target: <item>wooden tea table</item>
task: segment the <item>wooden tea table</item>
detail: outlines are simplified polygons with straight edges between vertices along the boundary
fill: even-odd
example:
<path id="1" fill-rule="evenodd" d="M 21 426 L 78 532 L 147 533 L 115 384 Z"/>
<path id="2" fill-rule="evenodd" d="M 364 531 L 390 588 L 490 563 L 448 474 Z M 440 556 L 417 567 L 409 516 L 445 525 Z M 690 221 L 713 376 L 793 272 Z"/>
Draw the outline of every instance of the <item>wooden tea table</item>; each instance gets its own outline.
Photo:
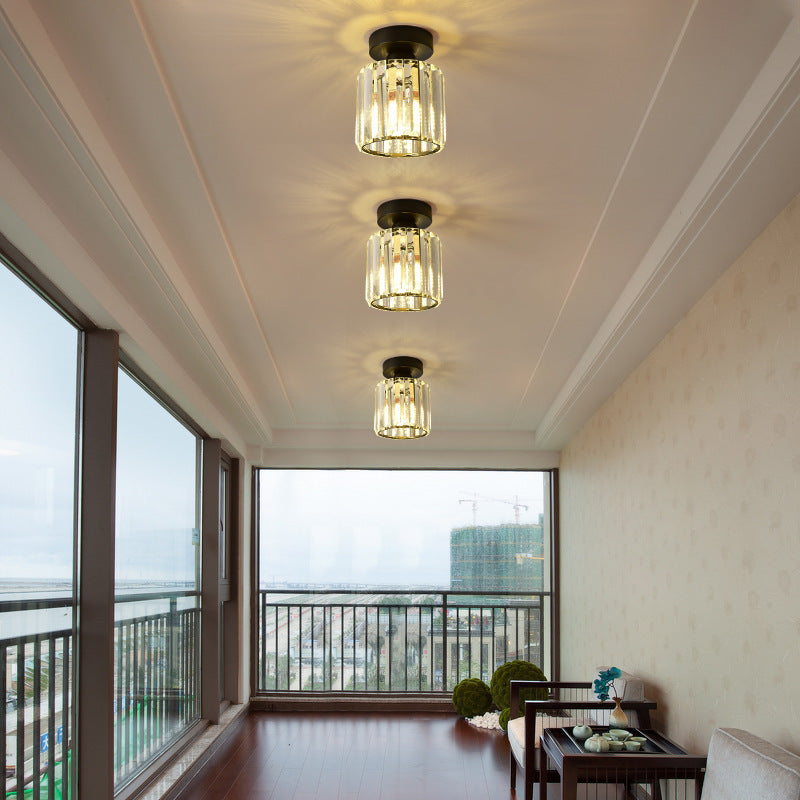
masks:
<path id="1" fill-rule="evenodd" d="M 577 800 L 577 784 L 621 784 L 626 788 L 628 797 L 646 797 L 661 800 L 661 780 L 693 781 L 695 799 L 700 800 L 706 757 L 688 754 L 681 747 L 658 732 L 650 729 L 630 729 L 631 734 L 647 738 L 643 751 L 636 752 L 613 752 L 597 753 L 584 751 L 582 740 L 574 738 L 571 728 L 550 728 L 543 731 L 540 740 L 541 753 L 539 798 L 547 798 L 547 767 L 559 773 L 562 800 Z M 592 726 L 594 733 L 608 732 L 608 727 Z M 647 792 L 641 791 L 646 784 Z"/>

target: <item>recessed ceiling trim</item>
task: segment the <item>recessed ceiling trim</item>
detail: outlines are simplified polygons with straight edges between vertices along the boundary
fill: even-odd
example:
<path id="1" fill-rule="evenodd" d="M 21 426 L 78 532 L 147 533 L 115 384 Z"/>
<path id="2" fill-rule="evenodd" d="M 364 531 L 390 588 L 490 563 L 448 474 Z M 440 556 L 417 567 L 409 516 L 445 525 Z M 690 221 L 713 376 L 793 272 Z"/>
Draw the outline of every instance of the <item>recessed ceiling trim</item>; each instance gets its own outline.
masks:
<path id="1" fill-rule="evenodd" d="M 234 250 L 229 234 L 210 186 L 206 173 L 201 164 L 197 154 L 197 150 L 179 105 L 175 98 L 175 92 L 167 76 L 152 37 L 137 0 L 131 0 L 131 5 L 165 94 L 184 143 L 206 197 L 238 282 L 267 355 L 272 366 L 283 396 L 293 420 L 296 421 L 295 410 L 269 340 L 257 313 L 253 299 L 247 287 L 240 264 Z"/>
<path id="2" fill-rule="evenodd" d="M 248 458 L 254 465 L 278 468 L 332 468 L 393 469 L 538 470 L 551 469 L 559 467 L 559 453 L 550 451 L 507 451 L 443 449 L 423 450 L 417 446 L 427 440 L 423 439 L 404 452 L 399 452 L 395 446 L 393 452 L 358 449 L 315 449 L 289 450 L 268 448 L 248 450 Z"/>
<path id="3" fill-rule="evenodd" d="M 7 234 L 44 274 L 53 279 L 66 294 L 74 298 L 96 326 L 124 331 L 120 336 L 121 349 L 146 371 L 151 378 L 180 405 L 187 410 L 207 429 L 223 433 L 237 452 L 244 452 L 248 435 L 257 436 L 262 429 L 260 422 L 251 415 L 248 407 L 240 407 L 247 430 L 214 404 L 171 352 L 130 304 L 126 303 L 123 295 L 42 199 L 25 177 L 0 150 L 0 182 L 14 202 L 13 207 L 7 200 L 0 198 L 0 215 Z M 67 264 L 81 264 L 81 272 L 67 270 Z M 84 289 L 91 284 L 91 293 Z"/>
<path id="4" fill-rule="evenodd" d="M 617 192 L 655 106 L 663 86 L 672 67 L 691 22 L 699 1 L 694 0 L 686 16 L 668 57 L 635 133 L 609 192 L 598 219 L 587 243 L 574 275 L 550 330 L 541 349 L 528 381 L 518 403 L 514 419 L 518 417 L 542 363 L 555 336 L 585 265 L 614 200 Z"/>
<path id="5" fill-rule="evenodd" d="M 797 163 L 796 152 L 783 146 L 779 152 L 767 153 L 782 131 L 800 127 L 800 33 L 794 25 L 789 28 L 705 161 L 574 370 L 543 418 L 536 437 L 537 446 L 561 448 L 575 430 L 569 420 L 575 409 L 581 407 L 580 419 L 588 418 L 587 407 L 596 410 L 617 387 L 606 386 L 598 393 L 598 385 L 608 373 L 608 364 L 620 350 L 632 346 L 629 337 L 637 337 L 636 349 L 643 358 L 680 319 L 701 295 L 695 291 L 687 305 L 669 314 L 667 326 L 655 329 L 645 341 L 637 325 L 647 310 L 653 318 L 664 317 L 664 310 L 657 314 L 653 310 L 661 303 L 667 282 L 691 266 L 693 251 L 712 222 L 716 224 L 734 214 L 730 209 L 741 194 L 740 187 L 757 169 L 761 181 L 788 182 L 787 196 L 775 198 L 774 207 L 767 207 L 754 196 L 750 201 L 749 227 L 738 223 L 739 215 L 725 228 L 733 231 L 729 247 L 739 254 L 781 208 L 800 190 L 800 167 Z M 706 290 L 731 263 L 714 268 L 705 280 Z M 796 144 L 797 137 L 789 135 L 787 140 Z"/>
<path id="6" fill-rule="evenodd" d="M 533 435 L 510 431 L 444 430 L 399 448 L 398 443 L 381 439 L 370 430 L 362 428 L 358 430 L 324 429 L 307 430 L 275 429 L 272 446 L 265 448 L 248 448 L 247 457 L 256 465 L 280 467 L 422 468 L 501 469 L 551 469 L 559 466 L 559 453 L 555 451 L 534 450 Z"/>
<path id="7" fill-rule="evenodd" d="M 29 16 L 22 21 L 26 26 L 24 41 L 4 9 L 0 9 L 0 46 L 19 80 L 97 195 L 98 199 L 132 250 L 153 279 L 238 407 L 267 442 L 271 441 L 272 433 L 269 423 L 257 409 L 258 405 L 250 392 L 247 398 L 240 388 L 247 385 L 232 365 L 233 361 L 179 269 L 168 256 L 168 249 L 142 207 L 137 212 L 149 231 L 145 234 L 129 204 L 133 197 L 135 206 L 139 204 L 138 197 L 75 87 L 37 20 Z M 45 74 L 45 63 L 57 71 L 60 85 L 57 93 Z M 34 41 L 44 49 L 44 58 L 36 58 L 29 48 Z M 113 183 L 100 159 L 117 175 Z M 127 201 L 119 194 L 118 187 L 126 188 Z M 83 120 L 81 129 L 73 121 L 74 117 Z M 158 242 L 159 255 L 150 242 Z M 96 146 L 90 149 L 86 135 Z M 68 98 L 71 112 L 64 105 Z M 176 285 L 176 280 L 183 284 L 180 290 Z M 184 298 L 191 298 L 191 308 Z"/>

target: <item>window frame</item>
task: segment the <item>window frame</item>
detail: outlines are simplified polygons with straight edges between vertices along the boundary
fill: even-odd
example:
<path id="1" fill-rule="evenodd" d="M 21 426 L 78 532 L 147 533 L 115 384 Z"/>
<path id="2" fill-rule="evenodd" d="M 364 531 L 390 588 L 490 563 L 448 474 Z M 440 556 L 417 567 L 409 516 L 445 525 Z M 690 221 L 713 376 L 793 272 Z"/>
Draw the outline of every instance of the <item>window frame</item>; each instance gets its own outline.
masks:
<path id="1" fill-rule="evenodd" d="M 202 515 L 203 489 L 202 482 L 203 452 L 205 439 L 200 429 L 184 414 L 179 412 L 169 403 L 164 393 L 153 389 L 152 383 L 121 353 L 117 365 L 117 373 L 122 372 L 176 422 L 195 439 L 194 467 L 195 473 L 193 530 L 200 530 L 200 546 L 195 549 L 194 572 L 195 589 L 185 593 L 185 597 L 196 597 L 198 614 L 196 651 L 194 661 L 197 672 L 193 680 L 198 697 L 197 716 L 161 748 L 155 751 L 151 758 L 125 775 L 114 788 L 114 798 L 124 798 L 136 794 L 151 778 L 154 771 L 159 771 L 178 752 L 184 748 L 187 741 L 197 735 L 204 722 L 200 699 L 205 691 L 204 673 L 201 653 L 206 638 L 202 634 L 203 627 L 204 585 L 202 579 L 202 553 L 204 529 Z M 114 609 L 117 601 L 116 585 L 114 587 Z M 116 559 L 114 559 L 113 574 L 115 584 Z M 116 662 L 112 674 L 116 680 Z M 116 494 L 116 478 L 115 474 L 115 498 Z M 116 451 L 117 438 L 115 442 L 115 457 Z M 114 532 L 116 541 L 116 525 Z"/>
<path id="2" fill-rule="evenodd" d="M 114 792 L 113 739 L 106 730 L 113 716 L 113 691 L 81 691 L 82 684 L 97 686 L 80 671 L 100 657 L 101 662 L 111 658 L 111 666 L 102 677 L 113 684 L 114 556 L 103 562 L 89 545 L 85 515 L 89 509 L 107 516 L 110 508 L 110 539 L 115 540 L 114 524 L 117 387 L 115 377 L 121 368 L 169 413 L 197 437 L 197 477 L 196 518 L 202 539 L 207 535 L 201 523 L 202 494 L 200 490 L 202 453 L 207 442 L 213 442 L 203 428 L 154 382 L 119 345 L 117 332 L 103 330 L 0 232 L 0 268 L 7 268 L 45 303 L 76 328 L 78 338 L 75 430 L 75 491 L 73 525 L 73 610 L 72 635 L 75 670 L 72 689 L 72 741 L 71 784 L 86 796 L 125 798 L 135 795 L 209 725 L 202 715 L 153 761 Z M 238 585 L 239 496 L 232 494 L 233 545 L 230 564 L 232 584 Z M 87 352 L 92 348 L 100 359 L 100 380 L 87 379 Z M 233 674 L 238 675 L 238 624 L 232 627 L 234 639 L 226 638 L 226 651 L 237 648 Z M 87 449 L 93 439 L 102 457 L 91 470 L 87 465 Z M 239 460 L 232 457 L 232 492 L 240 491 Z M 95 483 L 96 476 L 104 471 L 113 475 L 111 492 Z M 199 602 L 202 609 L 205 589 L 199 558 L 197 564 Z M 81 643 L 92 641 L 91 657 L 80 655 Z M 99 441 L 88 430 L 99 423 L 105 429 Z M 104 612 L 93 622 L 91 606 Z M 216 637 L 205 637 L 210 639 L 216 652 L 219 647 Z M 207 679 L 201 670 L 199 692 Z M 113 420 L 114 436 L 109 435 L 109 422 Z M 97 591 L 90 600 L 93 583 Z M 91 753 L 91 757 L 81 758 L 82 753 Z"/>
<path id="3" fill-rule="evenodd" d="M 261 473 L 276 470 L 315 471 L 353 471 L 464 472 L 537 472 L 546 474 L 544 521 L 546 541 L 545 550 L 550 552 L 549 564 L 545 571 L 545 582 L 549 581 L 549 605 L 548 622 L 550 629 L 549 643 L 544 647 L 550 667 L 550 680 L 560 680 L 559 579 L 559 511 L 558 468 L 478 468 L 438 467 L 329 467 L 282 466 L 253 466 L 251 470 L 251 513 L 250 548 L 251 552 L 250 581 L 250 691 L 251 701 L 277 696 L 276 692 L 262 693 L 258 687 L 259 630 L 260 554 L 260 491 L 259 482 Z M 371 699 L 383 699 L 378 692 Z M 337 700 L 344 693 L 336 693 Z"/>
<path id="4" fill-rule="evenodd" d="M 73 487 L 71 597 L 64 599 L 64 607 L 71 610 L 69 629 L 71 640 L 72 663 L 70 669 L 72 681 L 68 697 L 70 708 L 68 728 L 74 740 L 80 734 L 80 698 L 77 655 L 80 643 L 79 632 L 79 571 L 80 567 L 81 457 L 83 438 L 82 411 L 85 346 L 86 331 L 93 327 L 87 317 L 75 306 L 65 296 L 7 237 L 0 233 L 0 268 L 6 268 L 14 278 L 19 280 L 50 309 L 57 314 L 74 329 L 76 334 L 74 403 L 75 407 L 73 437 L 74 445 L 73 468 Z M 76 786 L 80 761 L 77 752 L 73 752 L 69 772 L 69 785 Z M 43 601 L 42 607 L 47 607 L 49 602 Z"/>

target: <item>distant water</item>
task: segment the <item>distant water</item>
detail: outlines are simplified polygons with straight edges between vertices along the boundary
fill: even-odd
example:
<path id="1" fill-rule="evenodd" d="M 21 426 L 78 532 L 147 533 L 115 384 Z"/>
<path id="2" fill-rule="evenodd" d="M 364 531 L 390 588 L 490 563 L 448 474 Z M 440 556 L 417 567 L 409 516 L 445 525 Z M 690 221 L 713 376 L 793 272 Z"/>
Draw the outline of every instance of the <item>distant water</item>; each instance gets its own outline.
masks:
<path id="1" fill-rule="evenodd" d="M 54 581 L 9 580 L 3 579 L 0 583 L 0 641 L 35 633 L 46 633 L 71 629 L 73 624 L 73 610 L 71 604 L 63 607 L 39 609 L 2 611 L 2 603 L 13 602 L 62 599 L 69 603 L 72 592 L 71 583 Z M 170 611 L 170 600 L 166 598 L 155 598 L 131 602 L 115 602 L 115 620 L 122 620 L 164 613 Z M 191 590 L 192 586 L 158 583 L 147 584 L 137 583 L 117 585 L 117 596 L 151 594 Z M 193 597 L 180 597 L 175 600 L 179 610 L 195 607 L 198 601 Z"/>

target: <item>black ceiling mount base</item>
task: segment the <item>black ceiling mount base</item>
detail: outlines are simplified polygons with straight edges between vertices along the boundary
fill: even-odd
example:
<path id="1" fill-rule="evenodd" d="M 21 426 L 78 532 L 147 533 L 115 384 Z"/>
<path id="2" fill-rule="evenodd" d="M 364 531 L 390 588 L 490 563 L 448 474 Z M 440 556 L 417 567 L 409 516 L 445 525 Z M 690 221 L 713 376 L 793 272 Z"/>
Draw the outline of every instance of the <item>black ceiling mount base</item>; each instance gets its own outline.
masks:
<path id="1" fill-rule="evenodd" d="M 417 379 L 423 376 L 423 362 L 418 358 L 407 356 L 398 356 L 388 359 L 383 362 L 383 373 L 384 377 L 389 379 L 396 378 L 406 378 Z"/>
<path id="2" fill-rule="evenodd" d="M 427 60 L 433 53 L 433 36 L 431 32 L 421 27 L 398 25 L 378 29 L 369 36 L 369 54 L 375 61 L 398 59 Z"/>
<path id="3" fill-rule="evenodd" d="M 412 228 L 426 228 L 432 223 L 432 210 L 430 204 L 419 200 L 406 198 L 388 201 L 379 205 L 377 211 L 377 224 L 384 229 L 399 227 Z"/>

